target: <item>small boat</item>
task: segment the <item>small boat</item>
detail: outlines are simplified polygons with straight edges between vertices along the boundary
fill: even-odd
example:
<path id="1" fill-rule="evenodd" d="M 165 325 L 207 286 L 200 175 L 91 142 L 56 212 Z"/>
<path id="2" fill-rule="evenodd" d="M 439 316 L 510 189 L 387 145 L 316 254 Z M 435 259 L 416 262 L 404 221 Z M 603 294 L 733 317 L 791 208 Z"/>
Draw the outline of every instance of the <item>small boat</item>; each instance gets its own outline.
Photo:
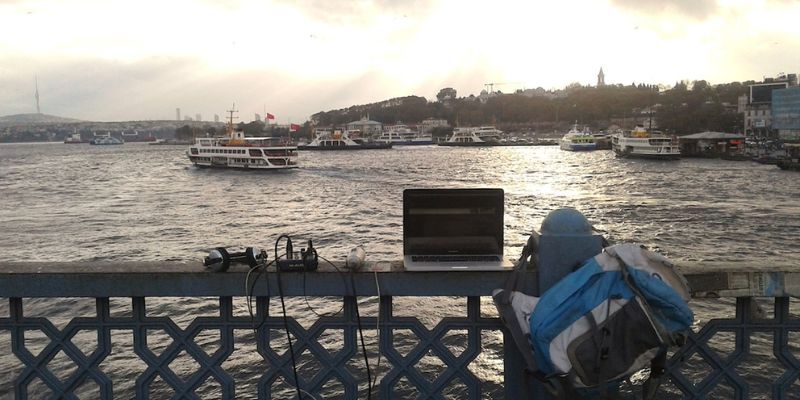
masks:
<path id="1" fill-rule="evenodd" d="M 579 130 L 577 124 L 574 124 L 572 128 L 560 139 L 559 144 L 561 150 L 572 151 L 588 151 L 597 149 L 596 139 L 591 133 Z"/>
<path id="2" fill-rule="evenodd" d="M 339 130 L 317 129 L 315 132 L 315 139 L 306 144 L 297 146 L 299 150 L 324 150 L 329 151 L 346 150 L 390 149 L 393 143 L 379 142 L 372 142 L 364 141 L 360 136 L 360 131 L 356 130 Z"/>
<path id="3" fill-rule="evenodd" d="M 273 170 L 298 168 L 297 155 L 297 147 L 288 143 L 285 138 L 260 137 L 245 137 L 244 132 L 240 130 L 235 130 L 233 126 L 233 114 L 236 110 L 229 110 L 230 117 L 225 136 L 221 137 L 201 138 L 196 138 L 194 143 L 187 151 L 187 157 L 196 167 L 206 167 L 240 169 Z"/>
<path id="4" fill-rule="evenodd" d="M 433 144 L 433 140 L 432 135 L 419 133 L 402 124 L 398 124 L 389 127 L 382 132 L 375 140 L 377 142 L 386 143 L 390 143 L 394 145 L 428 145 Z"/>
<path id="5" fill-rule="evenodd" d="M 615 133 L 612 137 L 612 148 L 617 157 L 645 158 L 665 160 L 676 160 L 680 158 L 680 148 L 677 138 L 665 135 L 659 132 L 650 132 L 646 130 L 641 125 L 637 125 L 635 129 L 629 132 Z"/>
<path id="6" fill-rule="evenodd" d="M 455 128 L 452 135 L 446 141 L 437 143 L 440 146 L 501 146 L 505 145 L 501 140 L 503 132 L 497 129 L 493 126 L 482 126 L 480 127 L 459 127 Z"/>
<path id="7" fill-rule="evenodd" d="M 105 135 L 101 134 L 99 135 L 95 134 L 95 136 L 90 140 L 89 144 L 94 145 L 120 145 L 124 144 L 124 140 L 111 136 L 110 132 L 105 134 Z"/>

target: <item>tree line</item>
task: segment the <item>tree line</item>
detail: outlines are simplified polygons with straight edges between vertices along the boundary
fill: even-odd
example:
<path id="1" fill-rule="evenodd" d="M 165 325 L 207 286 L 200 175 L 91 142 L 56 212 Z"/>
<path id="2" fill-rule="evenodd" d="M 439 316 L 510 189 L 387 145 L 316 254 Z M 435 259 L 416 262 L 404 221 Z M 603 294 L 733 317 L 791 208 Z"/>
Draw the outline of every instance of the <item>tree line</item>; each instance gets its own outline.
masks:
<path id="1" fill-rule="evenodd" d="M 651 118 L 659 129 L 670 133 L 686 134 L 709 130 L 727 132 L 742 131 L 742 117 L 736 109 L 739 96 L 746 93 L 752 81 L 712 85 L 703 80 L 689 82 L 677 82 L 670 90 L 647 84 L 609 85 L 597 87 L 572 84 L 563 90 L 530 95 L 522 91 L 506 94 L 500 92 L 484 93 L 478 96 L 457 97 L 454 88 L 443 88 L 434 102 L 419 96 L 409 96 L 375 103 L 316 113 L 311 117 L 310 124 L 317 126 L 340 126 L 365 117 L 386 124 L 402 123 L 413 124 L 428 118 L 445 119 L 452 126 L 471 126 L 491 124 L 507 130 L 542 129 L 564 129 L 575 122 L 599 130 L 615 126 L 630 129 L 634 123 Z"/>

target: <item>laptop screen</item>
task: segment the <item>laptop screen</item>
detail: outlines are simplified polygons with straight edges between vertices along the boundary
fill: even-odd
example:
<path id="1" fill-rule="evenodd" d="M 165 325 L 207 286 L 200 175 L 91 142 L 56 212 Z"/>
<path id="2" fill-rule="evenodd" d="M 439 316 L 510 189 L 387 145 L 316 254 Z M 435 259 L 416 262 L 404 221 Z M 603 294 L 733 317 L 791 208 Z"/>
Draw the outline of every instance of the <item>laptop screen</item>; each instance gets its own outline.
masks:
<path id="1" fill-rule="evenodd" d="M 504 193 L 502 189 L 406 189 L 403 194 L 403 231 L 404 255 L 437 255 L 458 254 L 479 255 L 483 254 L 500 255 L 503 249 L 504 205 Z"/>

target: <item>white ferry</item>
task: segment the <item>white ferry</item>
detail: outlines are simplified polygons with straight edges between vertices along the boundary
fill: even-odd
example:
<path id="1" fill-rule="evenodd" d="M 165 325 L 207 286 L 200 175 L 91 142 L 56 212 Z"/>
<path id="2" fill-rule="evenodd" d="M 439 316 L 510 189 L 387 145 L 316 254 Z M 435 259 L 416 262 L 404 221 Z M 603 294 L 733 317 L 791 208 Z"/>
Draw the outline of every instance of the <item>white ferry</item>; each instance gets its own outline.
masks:
<path id="1" fill-rule="evenodd" d="M 119 145 L 124 144 L 124 140 L 111 136 L 111 132 L 104 134 L 99 134 L 95 133 L 93 138 L 89 142 L 89 144 L 94 145 Z"/>
<path id="2" fill-rule="evenodd" d="M 597 146 L 595 138 L 591 133 L 579 130 L 576 123 L 559 141 L 560 149 L 568 151 L 584 151 L 595 150 Z"/>
<path id="3" fill-rule="evenodd" d="M 233 130 L 233 111 L 229 111 L 231 114 L 225 137 L 197 138 L 187 152 L 188 159 L 195 165 L 201 167 L 235 168 L 240 169 L 284 169 L 299 168 L 297 147 L 289 144 L 284 138 L 260 137 L 245 137 L 243 131 Z"/>
<path id="4" fill-rule="evenodd" d="M 663 134 L 659 132 L 650 132 L 645 130 L 643 126 L 637 125 L 633 131 L 616 133 L 611 136 L 612 148 L 617 157 L 647 158 L 669 160 L 676 160 L 680 158 L 680 147 L 677 139 Z"/>
<path id="5" fill-rule="evenodd" d="M 447 141 L 437 143 L 441 146 L 493 146 L 504 145 L 501 141 L 501 135 L 504 133 L 493 126 L 482 126 L 480 127 L 459 127 L 454 129 L 453 133 Z"/>
<path id="6" fill-rule="evenodd" d="M 315 138 L 307 144 L 298 146 L 299 150 L 354 150 L 377 149 L 390 149 L 393 143 L 377 142 L 367 142 L 360 138 L 360 131 L 356 130 L 333 130 L 320 128 L 315 130 Z"/>
<path id="7" fill-rule="evenodd" d="M 376 140 L 377 142 L 386 143 L 390 143 L 394 145 L 428 145 L 433 144 L 433 140 L 431 134 L 424 134 L 416 132 L 407 126 L 402 124 L 401 124 L 391 126 L 384 130 Z"/>

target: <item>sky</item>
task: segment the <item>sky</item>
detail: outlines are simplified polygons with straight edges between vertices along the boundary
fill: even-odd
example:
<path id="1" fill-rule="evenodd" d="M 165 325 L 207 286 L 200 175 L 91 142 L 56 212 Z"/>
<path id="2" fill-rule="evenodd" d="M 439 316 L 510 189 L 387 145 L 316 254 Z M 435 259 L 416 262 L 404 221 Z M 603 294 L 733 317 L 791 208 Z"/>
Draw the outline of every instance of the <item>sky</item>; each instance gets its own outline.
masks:
<path id="1" fill-rule="evenodd" d="M 201 114 L 205 121 L 235 106 L 244 122 L 252 119 L 254 113 L 275 115 L 277 123 L 304 122 L 313 113 L 413 94 L 433 100 L 441 88 L 454 87 L 460 96 L 477 95 L 489 82 L 504 93 L 527 88 L 558 89 L 575 82 L 593 86 L 602 66 L 607 84 L 643 83 L 673 85 L 676 81 L 705 79 L 713 84 L 749 80 L 800 72 L 800 0 L 404 0 L 175 0 L 161 1 L 69 0 L 0 0 L 0 116 L 36 112 L 34 93 L 37 79 L 42 113 L 94 121 L 175 119 L 175 108 L 181 108 L 182 116 Z"/>

